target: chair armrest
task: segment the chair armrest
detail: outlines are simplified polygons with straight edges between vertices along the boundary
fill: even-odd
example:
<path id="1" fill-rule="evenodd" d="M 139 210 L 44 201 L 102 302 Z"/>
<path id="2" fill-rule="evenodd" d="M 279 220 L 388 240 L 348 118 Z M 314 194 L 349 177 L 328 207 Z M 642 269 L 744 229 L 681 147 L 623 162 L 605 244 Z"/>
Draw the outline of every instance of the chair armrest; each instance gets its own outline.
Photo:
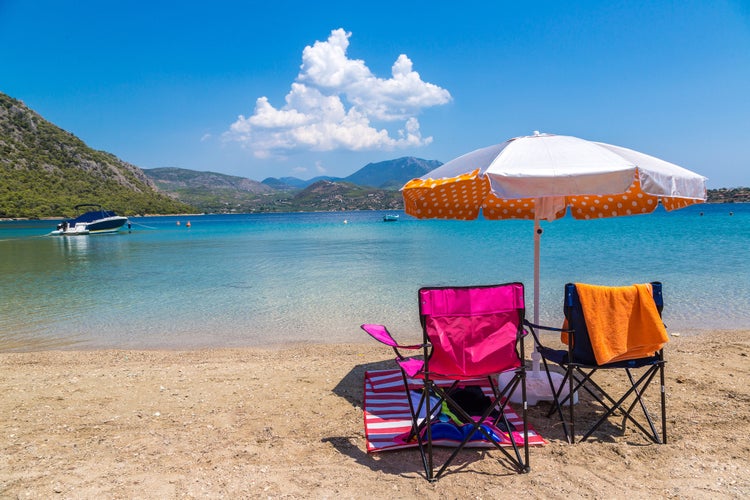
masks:
<path id="1" fill-rule="evenodd" d="M 537 335 L 536 330 L 543 330 L 561 333 L 561 341 L 565 344 L 567 344 L 570 349 L 572 343 L 567 340 L 574 337 L 575 330 L 570 328 L 559 328 L 534 324 L 524 319 L 524 325 L 528 327 L 531 332 L 537 346 L 544 347 Z"/>
<path id="2" fill-rule="evenodd" d="M 391 347 L 410 350 L 422 349 L 430 344 L 402 345 L 398 343 L 384 325 L 372 324 L 364 324 L 360 327 L 376 340 Z"/>
<path id="3" fill-rule="evenodd" d="M 397 356 L 397 359 L 402 361 L 406 359 L 399 351 L 399 349 L 414 350 L 427 348 L 432 346 L 428 343 L 426 344 L 406 345 L 402 345 L 393 339 L 391 334 L 384 325 L 374 324 L 364 324 L 360 327 L 376 340 L 391 347 Z"/>
<path id="4" fill-rule="evenodd" d="M 572 329 L 559 328 L 541 325 L 534 324 L 528 321 L 524 321 L 524 325 L 530 327 L 531 330 L 537 329 L 550 331 L 561 332 L 567 332 L 569 333 L 575 331 Z"/>

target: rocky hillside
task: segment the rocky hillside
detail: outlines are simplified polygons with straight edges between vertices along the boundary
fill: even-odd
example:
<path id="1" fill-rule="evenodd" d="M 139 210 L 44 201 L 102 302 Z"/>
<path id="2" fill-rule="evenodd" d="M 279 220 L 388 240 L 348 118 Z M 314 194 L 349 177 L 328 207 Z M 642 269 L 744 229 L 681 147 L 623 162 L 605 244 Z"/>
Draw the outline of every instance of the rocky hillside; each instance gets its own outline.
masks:
<path id="1" fill-rule="evenodd" d="M 360 210 L 395 210 L 403 208 L 403 200 L 400 191 L 376 189 L 341 181 L 330 181 L 320 180 L 297 194 L 287 202 L 287 206 L 293 211 L 337 211 Z"/>
<path id="2" fill-rule="evenodd" d="M 239 213 L 294 211 L 369 210 L 394 210 L 403 208 L 403 201 L 398 189 L 408 181 L 442 165 L 437 161 L 405 157 L 376 163 L 369 163 L 347 178 L 317 177 L 306 181 L 294 177 L 268 178 L 260 182 L 245 178 L 210 172 L 204 172 L 175 168 L 145 169 L 145 174 L 155 182 L 159 189 L 182 201 L 198 208 L 201 212 L 216 213 L 234 212 Z"/>
<path id="3" fill-rule="evenodd" d="M 145 174 L 151 178 L 161 190 L 184 202 L 196 207 L 202 212 L 211 213 L 246 213 L 312 211 L 363 210 L 398 209 L 404 207 L 400 192 L 360 186 L 337 179 L 333 180 L 318 180 L 309 185 L 304 181 L 286 178 L 290 183 L 279 180 L 275 184 L 267 179 L 262 183 L 249 179 L 210 172 L 198 172 L 190 170 L 174 168 L 144 169 Z M 293 186 L 294 185 L 304 185 L 304 190 Z"/>
<path id="4" fill-rule="evenodd" d="M 242 213 L 259 211 L 258 207 L 276 199 L 277 195 L 284 199 L 288 197 L 282 193 L 278 193 L 276 189 L 256 181 L 250 179 L 213 172 L 201 172 L 178 168 L 157 168 L 142 170 L 153 181 L 160 190 L 181 201 L 197 208 L 200 212 L 211 213 L 224 213 L 231 212 Z"/>
<path id="5" fill-rule="evenodd" d="M 78 138 L 47 121 L 19 101 L 0 93 L 0 217 L 54 217 L 75 215 L 73 206 L 83 203 L 99 203 L 124 215 L 152 213 L 182 213 L 196 210 L 192 207 L 157 191 L 155 184 L 138 168 L 119 159 L 108 153 L 91 149 Z"/>
<path id="6" fill-rule="evenodd" d="M 144 174 L 160 188 L 166 191 L 177 191 L 185 189 L 223 189 L 258 194 L 273 192 L 273 188 L 261 183 L 250 179 L 213 172 L 201 172 L 178 168 L 156 168 L 152 169 L 143 169 Z"/>

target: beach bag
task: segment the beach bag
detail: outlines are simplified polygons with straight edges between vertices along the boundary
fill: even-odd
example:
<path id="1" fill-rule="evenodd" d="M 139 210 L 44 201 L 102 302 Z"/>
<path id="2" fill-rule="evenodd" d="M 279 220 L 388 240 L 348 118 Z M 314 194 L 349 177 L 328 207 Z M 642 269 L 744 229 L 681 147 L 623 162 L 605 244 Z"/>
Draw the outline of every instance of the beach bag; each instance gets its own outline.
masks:
<path id="1" fill-rule="evenodd" d="M 480 416 L 484 414 L 487 409 L 492 405 L 492 399 L 485 395 L 481 387 L 477 386 L 464 386 L 454 390 L 449 394 L 452 400 L 465 412 L 471 416 Z M 449 406 L 453 412 L 457 412 L 455 408 L 451 403 Z"/>

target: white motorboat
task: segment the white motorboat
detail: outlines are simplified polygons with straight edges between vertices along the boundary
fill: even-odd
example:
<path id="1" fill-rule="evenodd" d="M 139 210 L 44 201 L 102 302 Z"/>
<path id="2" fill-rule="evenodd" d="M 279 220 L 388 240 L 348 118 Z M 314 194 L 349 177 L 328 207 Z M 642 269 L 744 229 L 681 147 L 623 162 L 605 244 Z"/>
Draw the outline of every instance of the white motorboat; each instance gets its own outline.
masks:
<path id="1" fill-rule="evenodd" d="M 76 210 L 87 208 L 95 208 L 95 210 L 89 210 L 75 218 L 67 220 L 59 224 L 56 230 L 51 232 L 54 235 L 63 235 L 68 236 L 107 233 L 117 232 L 128 221 L 127 217 L 119 216 L 114 212 L 105 210 L 99 204 L 82 204 L 75 207 Z"/>

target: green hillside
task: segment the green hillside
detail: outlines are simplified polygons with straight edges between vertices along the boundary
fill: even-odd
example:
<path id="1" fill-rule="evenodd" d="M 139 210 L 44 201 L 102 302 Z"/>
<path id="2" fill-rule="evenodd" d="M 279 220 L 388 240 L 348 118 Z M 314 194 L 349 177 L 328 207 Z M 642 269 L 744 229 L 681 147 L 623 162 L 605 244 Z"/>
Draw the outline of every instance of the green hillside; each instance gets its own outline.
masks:
<path id="1" fill-rule="evenodd" d="M 360 210 L 395 210 L 403 208 L 403 200 L 400 191 L 384 190 L 360 186 L 347 182 L 336 182 L 321 180 L 298 193 L 288 202 L 288 206 L 291 211 L 337 211 Z"/>
<path id="2" fill-rule="evenodd" d="M 278 199 L 285 200 L 291 196 L 259 182 L 247 178 L 212 172 L 203 172 L 171 167 L 166 168 L 144 169 L 143 171 L 149 179 L 155 183 L 159 190 L 181 201 L 197 208 L 200 212 L 211 213 L 249 213 L 261 211 L 261 207 L 273 202 Z"/>
<path id="3" fill-rule="evenodd" d="M 283 189 L 275 189 L 266 184 L 244 178 L 211 172 L 201 172 L 176 168 L 144 169 L 145 174 L 163 191 L 186 203 L 196 207 L 200 212 L 213 213 L 247 213 L 284 212 L 399 209 L 403 207 L 402 195 L 397 191 L 380 189 L 361 186 L 341 181 L 320 180 L 302 189 L 295 189 L 288 185 Z"/>
<path id="4" fill-rule="evenodd" d="M 157 191 L 155 185 L 138 168 L 123 161 L 108 153 L 91 149 L 76 137 L 45 120 L 20 102 L 0 92 L 0 218 L 75 216 L 73 206 L 83 203 L 98 203 L 123 215 L 195 212 L 194 208 Z"/>
<path id="5" fill-rule="evenodd" d="M 334 180 L 319 180 L 300 190 L 280 181 L 274 184 L 267 179 L 262 183 L 245 178 L 210 172 L 201 172 L 176 168 L 144 169 L 145 174 L 163 191 L 186 203 L 196 207 L 199 211 L 209 213 L 247 213 L 354 210 L 392 210 L 404 208 L 400 192 L 357 185 L 340 179 Z M 307 182 L 292 178 L 300 184 L 307 184 Z M 398 187 L 402 186 L 405 181 L 397 180 Z"/>

